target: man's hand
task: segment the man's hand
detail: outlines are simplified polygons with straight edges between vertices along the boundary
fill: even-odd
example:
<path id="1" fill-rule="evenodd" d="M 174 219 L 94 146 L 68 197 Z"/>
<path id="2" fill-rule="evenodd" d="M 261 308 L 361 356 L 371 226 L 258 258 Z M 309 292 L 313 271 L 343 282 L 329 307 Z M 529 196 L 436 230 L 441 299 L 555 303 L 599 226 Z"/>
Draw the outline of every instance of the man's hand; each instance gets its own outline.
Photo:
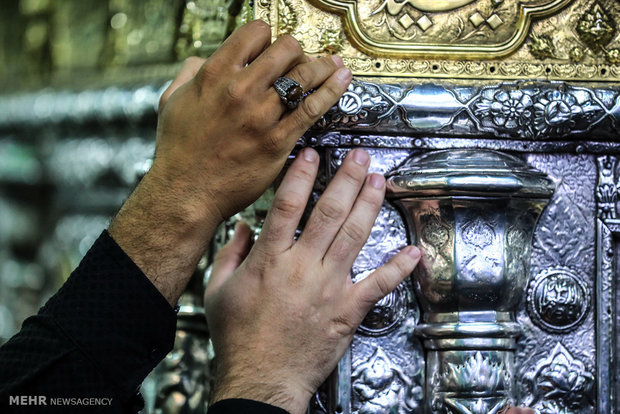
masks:
<path id="1" fill-rule="evenodd" d="M 221 220 L 237 212 L 253 202 L 273 181 L 299 137 L 324 113 L 336 103 L 351 81 L 351 73 L 337 56 L 312 60 L 304 54 L 298 42 L 290 36 L 280 37 L 271 45 L 271 29 L 263 21 L 253 21 L 236 30 L 209 59 L 189 58 L 161 99 L 154 164 L 112 223 L 108 232 L 142 270 L 171 304 L 176 303 L 214 232 Z M 287 112 L 272 84 L 279 76 L 287 76 L 298 81 L 305 89 L 316 88 L 295 110 Z"/>
<path id="2" fill-rule="evenodd" d="M 530 408 L 520 407 L 514 407 L 507 410 L 506 414 L 534 414 L 537 412 L 536 411 Z"/>
<path id="3" fill-rule="evenodd" d="M 295 242 L 294 235 L 314 184 L 319 162 L 316 152 L 308 148 L 300 153 L 287 172 L 277 192 L 258 240 L 250 251 L 249 230 L 246 225 L 239 225 L 232 240 L 215 258 L 213 271 L 205 293 L 207 319 L 216 354 L 217 376 L 213 401 L 229 398 L 248 398 L 279 406 L 294 414 L 304 413 L 311 396 L 334 368 L 350 343 L 354 333 L 366 314 L 376 302 L 395 288 L 410 274 L 420 258 L 419 250 L 412 246 L 406 247 L 386 264 L 362 281 L 353 284 L 350 275 L 351 265 L 366 241 L 384 199 L 385 183 L 383 176 L 376 174 L 366 175 L 370 157 L 361 149 L 352 150 L 316 205 L 299 239 Z"/>

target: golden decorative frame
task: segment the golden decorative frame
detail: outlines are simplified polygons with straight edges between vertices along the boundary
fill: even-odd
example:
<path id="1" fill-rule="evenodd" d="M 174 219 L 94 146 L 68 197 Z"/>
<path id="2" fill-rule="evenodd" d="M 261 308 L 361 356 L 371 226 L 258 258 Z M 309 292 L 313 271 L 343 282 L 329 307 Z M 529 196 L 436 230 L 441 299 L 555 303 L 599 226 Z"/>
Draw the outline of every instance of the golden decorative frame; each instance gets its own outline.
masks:
<path id="1" fill-rule="evenodd" d="M 552 0 L 542 5 L 531 7 L 519 4 L 519 13 L 518 21 L 513 34 L 508 41 L 501 43 L 484 45 L 462 44 L 423 44 L 411 42 L 378 42 L 369 37 L 361 28 L 360 23 L 357 19 L 357 0 L 312 0 L 311 3 L 328 11 L 338 13 L 342 18 L 345 30 L 352 44 L 362 51 L 372 56 L 401 58 L 410 57 L 464 59 L 483 59 L 487 60 L 492 57 L 502 57 L 508 55 L 522 45 L 529 32 L 532 19 L 543 17 L 556 12 L 567 6 L 573 0 Z"/>

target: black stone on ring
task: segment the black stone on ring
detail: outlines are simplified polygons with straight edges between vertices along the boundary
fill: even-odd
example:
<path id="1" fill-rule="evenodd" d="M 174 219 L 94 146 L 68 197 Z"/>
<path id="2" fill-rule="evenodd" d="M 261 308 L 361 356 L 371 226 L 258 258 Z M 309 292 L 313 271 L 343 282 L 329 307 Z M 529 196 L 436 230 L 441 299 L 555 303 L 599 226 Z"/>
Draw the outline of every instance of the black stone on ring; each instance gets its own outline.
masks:
<path id="1" fill-rule="evenodd" d="M 303 99 L 307 94 L 305 94 L 303 88 L 299 83 L 292 79 L 285 77 L 280 77 L 274 82 L 273 86 L 276 91 L 280 97 L 283 104 L 289 109 L 294 109 L 300 104 Z"/>

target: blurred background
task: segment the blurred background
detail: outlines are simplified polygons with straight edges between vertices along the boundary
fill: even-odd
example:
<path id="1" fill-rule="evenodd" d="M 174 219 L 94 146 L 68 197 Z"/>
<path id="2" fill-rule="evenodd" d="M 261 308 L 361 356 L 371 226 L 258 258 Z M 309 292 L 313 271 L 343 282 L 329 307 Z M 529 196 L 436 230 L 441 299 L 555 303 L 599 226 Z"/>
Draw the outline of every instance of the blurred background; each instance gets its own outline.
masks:
<path id="1" fill-rule="evenodd" d="M 158 97 L 177 71 L 183 59 L 192 55 L 208 57 L 236 26 L 247 20 L 249 7 L 240 0 L 0 0 L 0 344 L 6 342 L 20 327 L 24 319 L 35 313 L 66 279 L 150 165 L 154 149 Z M 173 355 L 164 362 L 166 372 L 172 372 L 178 364 L 206 363 L 208 351 L 205 324 L 191 306 L 201 307 L 197 294 L 185 302 L 186 319 L 181 321 L 177 339 L 193 329 L 201 331 L 200 339 L 182 345 L 196 352 Z M 158 403 L 167 412 L 181 412 L 186 396 L 166 390 L 166 400 Z M 146 381 L 147 412 L 153 410 L 156 384 Z M 205 403 L 204 392 L 194 391 L 195 401 L 186 403 L 195 407 Z M 178 380 L 160 377 L 160 388 L 176 386 Z M 196 292 L 201 290 L 202 276 L 198 275 L 194 284 Z M 196 378 L 194 386 L 204 387 L 204 378 Z"/>
<path id="2" fill-rule="evenodd" d="M 0 344 L 17 331 L 24 318 L 35 312 L 66 278 L 134 186 L 138 177 L 148 169 L 154 148 L 157 104 L 161 92 L 176 72 L 182 60 L 191 55 L 208 56 L 242 19 L 240 2 L 228 0 L 144 0 L 1 0 L 0 20 Z"/>

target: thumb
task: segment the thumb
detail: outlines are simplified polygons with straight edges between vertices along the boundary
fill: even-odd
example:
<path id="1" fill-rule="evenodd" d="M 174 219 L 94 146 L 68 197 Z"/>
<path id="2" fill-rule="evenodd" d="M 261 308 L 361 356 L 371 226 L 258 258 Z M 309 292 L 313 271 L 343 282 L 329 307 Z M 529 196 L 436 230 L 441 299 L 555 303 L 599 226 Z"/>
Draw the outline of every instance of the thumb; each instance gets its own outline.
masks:
<path id="1" fill-rule="evenodd" d="M 232 274 L 247 256 L 251 246 L 250 240 L 251 230 L 245 222 L 239 220 L 235 227 L 233 238 L 218 251 L 213 261 L 211 274 L 206 287 L 205 296 L 209 295 L 212 292 L 216 292 L 220 287 Z"/>
<path id="2" fill-rule="evenodd" d="M 413 270 L 417 265 L 421 256 L 420 250 L 414 246 L 408 246 L 402 250 L 388 261 L 387 263 L 376 270 L 370 275 L 354 285 L 354 293 L 351 297 L 352 303 L 351 308 L 355 310 L 360 323 L 371 308 L 380 300 L 396 288 Z"/>

